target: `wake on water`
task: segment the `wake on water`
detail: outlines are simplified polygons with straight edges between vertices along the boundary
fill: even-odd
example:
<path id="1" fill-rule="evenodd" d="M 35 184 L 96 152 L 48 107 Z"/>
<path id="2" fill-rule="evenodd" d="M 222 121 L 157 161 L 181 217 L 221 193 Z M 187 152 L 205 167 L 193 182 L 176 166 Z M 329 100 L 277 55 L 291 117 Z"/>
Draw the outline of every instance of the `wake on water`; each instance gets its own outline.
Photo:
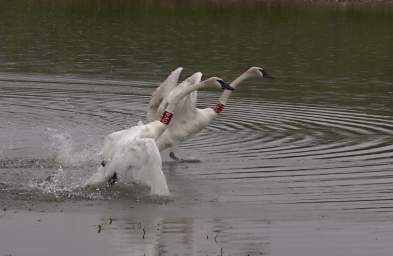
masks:
<path id="1" fill-rule="evenodd" d="M 55 197 L 61 199 L 61 198 L 104 199 L 116 198 L 126 196 L 137 198 L 149 196 L 165 196 L 169 195 L 169 190 L 162 169 L 161 156 L 153 139 L 148 139 L 140 137 L 141 127 L 140 125 L 106 136 L 103 149 L 100 153 L 107 152 L 107 154 L 101 154 L 101 157 L 107 157 L 107 166 L 98 166 L 101 161 L 96 149 L 97 148 L 91 147 L 86 148 L 81 151 L 76 151 L 73 144 L 72 136 L 54 129 L 47 129 L 47 133 L 51 143 L 50 147 L 53 154 L 51 162 L 53 162 L 52 168 L 56 168 L 55 172 L 45 178 L 33 178 L 29 185 L 30 188 Z M 117 185 L 109 188 L 106 177 L 112 175 L 116 172 L 118 179 Z M 86 179 L 92 172 L 94 170 L 93 175 Z"/>

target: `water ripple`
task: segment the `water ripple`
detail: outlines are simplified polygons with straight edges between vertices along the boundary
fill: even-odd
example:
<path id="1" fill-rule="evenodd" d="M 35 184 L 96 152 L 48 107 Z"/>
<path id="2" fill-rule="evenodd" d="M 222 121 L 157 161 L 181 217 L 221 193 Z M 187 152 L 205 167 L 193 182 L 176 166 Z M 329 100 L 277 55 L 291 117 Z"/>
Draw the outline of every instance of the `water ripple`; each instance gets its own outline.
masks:
<path id="1" fill-rule="evenodd" d="M 227 204 L 231 203 L 255 205 L 275 204 L 280 205 L 315 204 L 336 209 L 388 209 L 393 205 L 390 185 L 393 180 L 391 169 L 393 162 L 393 120 L 391 116 L 371 114 L 354 109 L 347 109 L 337 106 L 306 105 L 236 98 L 231 100 L 223 113 L 207 128 L 190 140 L 179 146 L 180 150 L 193 155 L 200 155 L 202 162 L 194 165 L 164 163 L 164 170 L 170 173 L 169 180 L 174 191 L 181 191 L 185 179 L 196 183 L 213 184 L 197 194 L 204 200 Z M 1 150 L 0 170 L 5 173 L 9 170 L 29 169 L 33 172 L 55 168 L 53 161 L 37 161 L 41 159 L 54 159 L 50 148 L 43 150 L 47 138 L 43 135 L 48 127 L 60 130 L 72 139 L 68 152 L 68 163 L 76 163 L 71 158 L 79 156 L 76 168 L 94 169 L 94 150 L 87 150 L 88 155 L 79 154 L 86 151 L 86 147 L 99 148 L 104 136 L 113 131 L 129 127 L 144 119 L 147 106 L 151 93 L 158 82 L 134 81 L 129 82 L 31 76 L 20 77 L 10 74 L 0 74 L 0 105 L 2 112 L 0 119 L 0 136 L 5 145 Z M 213 92 L 202 92 L 199 96 L 199 105 L 212 105 L 208 100 L 217 95 Z M 85 162 L 80 159 L 85 156 L 91 160 Z"/>

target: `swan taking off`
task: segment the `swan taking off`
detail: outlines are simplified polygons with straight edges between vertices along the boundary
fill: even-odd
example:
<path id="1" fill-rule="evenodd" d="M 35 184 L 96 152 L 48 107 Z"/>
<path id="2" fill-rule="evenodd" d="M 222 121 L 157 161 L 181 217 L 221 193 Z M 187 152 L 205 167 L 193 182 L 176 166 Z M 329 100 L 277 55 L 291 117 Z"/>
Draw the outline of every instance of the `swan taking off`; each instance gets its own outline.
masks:
<path id="1" fill-rule="evenodd" d="M 204 128 L 217 117 L 218 114 L 222 111 L 232 92 L 241 83 L 250 78 L 273 78 L 266 70 L 260 67 L 251 67 L 237 78 L 228 86 L 223 86 L 224 91 L 213 108 L 200 109 L 196 108 L 197 95 L 197 91 L 195 91 L 184 98 L 177 105 L 174 111 L 176 116 L 168 127 L 156 141 L 159 150 L 161 151 L 171 147 L 189 138 Z M 148 116 L 152 117 L 157 115 L 162 112 L 163 107 L 170 98 L 184 90 L 187 90 L 186 84 L 183 83 L 176 87 L 176 83 L 183 68 L 178 68 L 170 74 L 166 80 L 159 86 L 153 94 L 150 103 L 150 109 Z M 171 158 L 178 160 L 172 151 L 170 154 Z M 161 102 L 159 107 L 156 106 L 158 102 Z"/>
<path id="2" fill-rule="evenodd" d="M 162 171 L 161 157 L 155 140 L 165 131 L 171 122 L 174 111 L 178 102 L 191 92 L 206 86 L 214 86 L 219 87 L 228 86 L 222 79 L 215 77 L 199 82 L 201 73 L 196 73 L 183 82 L 187 84 L 186 88 L 173 95 L 168 100 L 165 109 L 161 115 L 160 120 L 156 120 L 146 124 L 140 123 L 136 126 L 110 134 L 105 138 L 104 145 L 100 153 L 102 161 L 98 170 L 85 183 L 85 187 L 96 187 L 106 183 L 114 183 L 117 181 L 126 185 L 138 183 L 150 187 L 150 193 L 156 195 L 170 195 L 165 176 Z"/>

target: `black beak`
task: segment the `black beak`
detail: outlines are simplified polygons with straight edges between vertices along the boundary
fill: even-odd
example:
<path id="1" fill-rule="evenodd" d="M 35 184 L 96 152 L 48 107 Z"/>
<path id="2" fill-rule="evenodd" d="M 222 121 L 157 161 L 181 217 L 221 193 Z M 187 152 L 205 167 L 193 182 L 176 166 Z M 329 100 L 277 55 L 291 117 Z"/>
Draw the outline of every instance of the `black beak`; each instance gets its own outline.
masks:
<path id="1" fill-rule="evenodd" d="M 274 79 L 274 77 L 270 75 L 267 71 L 263 69 L 259 69 L 260 71 L 263 75 L 263 77 L 270 78 L 270 79 Z"/>
<path id="2" fill-rule="evenodd" d="M 233 91 L 235 89 L 232 87 L 227 83 L 222 80 L 217 80 L 220 84 L 222 89 L 225 90 L 229 90 Z"/>

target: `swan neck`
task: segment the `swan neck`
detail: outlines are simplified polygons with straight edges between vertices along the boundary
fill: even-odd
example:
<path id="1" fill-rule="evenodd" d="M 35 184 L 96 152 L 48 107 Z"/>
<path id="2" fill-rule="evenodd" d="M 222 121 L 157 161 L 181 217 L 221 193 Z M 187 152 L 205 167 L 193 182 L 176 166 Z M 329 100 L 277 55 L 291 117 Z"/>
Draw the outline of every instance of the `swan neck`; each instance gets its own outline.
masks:
<path id="1" fill-rule="evenodd" d="M 230 84 L 231 86 L 231 87 L 235 88 L 244 81 L 251 77 L 250 73 L 247 71 L 245 72 L 239 76 Z"/>
<path id="2" fill-rule="evenodd" d="M 153 121 L 148 124 L 146 124 L 146 129 L 145 136 L 143 137 L 149 138 L 156 139 L 163 134 L 167 127 L 167 124 L 157 120 L 156 120 L 154 121 Z"/>
<path id="3" fill-rule="evenodd" d="M 190 86 L 184 88 L 179 94 L 179 99 L 176 100 L 179 101 L 185 96 L 196 90 L 197 90 L 206 86 L 207 84 L 206 80 L 199 83 L 193 84 Z"/>
<path id="4" fill-rule="evenodd" d="M 231 87 L 235 89 L 236 87 L 244 81 L 251 77 L 248 71 L 246 71 L 235 79 L 230 85 Z M 219 103 L 220 102 L 224 105 L 226 104 L 229 98 L 233 91 L 231 90 L 224 90 L 221 95 L 219 99 Z"/>
<path id="5" fill-rule="evenodd" d="M 166 109 L 165 109 L 167 112 L 174 113 L 174 110 L 178 102 L 184 98 L 184 97 L 192 92 L 201 88 L 207 85 L 206 79 L 205 81 L 199 82 L 201 83 L 193 84 L 191 85 L 186 87 L 179 92 L 173 98 L 169 103 Z"/>

